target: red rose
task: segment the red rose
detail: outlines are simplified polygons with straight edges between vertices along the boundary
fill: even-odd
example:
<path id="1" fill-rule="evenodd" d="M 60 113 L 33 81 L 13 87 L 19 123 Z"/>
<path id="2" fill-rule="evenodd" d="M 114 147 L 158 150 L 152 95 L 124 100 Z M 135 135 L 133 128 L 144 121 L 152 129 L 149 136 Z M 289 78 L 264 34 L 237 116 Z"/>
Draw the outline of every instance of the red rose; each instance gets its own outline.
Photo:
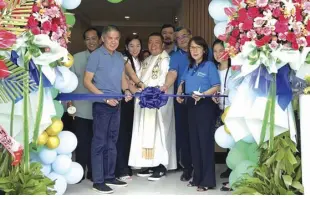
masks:
<path id="1" fill-rule="evenodd" d="M 292 47 L 293 49 L 298 50 L 299 48 L 299 47 L 296 41 L 292 43 Z"/>
<path id="2" fill-rule="evenodd" d="M 9 48 L 14 44 L 15 44 L 17 37 L 16 39 L 16 35 L 8 31 L 4 30 L 0 30 L 0 49 L 4 49 Z"/>
<path id="3" fill-rule="evenodd" d="M 232 20 L 229 24 L 235 27 L 239 26 L 239 21 L 235 20 Z"/>
<path id="4" fill-rule="evenodd" d="M 310 31 L 310 20 L 308 20 L 306 27 L 307 30 Z"/>
<path id="5" fill-rule="evenodd" d="M 264 37 L 260 39 L 255 41 L 256 45 L 258 46 L 256 47 L 261 47 L 268 43 L 269 43 L 272 38 L 271 36 L 264 36 Z"/>
<path id="6" fill-rule="evenodd" d="M 296 15 L 295 13 L 296 17 L 296 21 L 302 21 L 303 19 L 302 15 L 301 12 L 302 14 L 300 7 L 296 7 Z"/>
<path id="7" fill-rule="evenodd" d="M 253 27 L 253 21 L 249 19 L 246 19 L 243 24 L 242 27 L 242 28 L 244 31 L 251 30 Z"/>
<path id="8" fill-rule="evenodd" d="M 231 34 L 232 36 L 237 38 L 238 37 L 240 33 L 239 29 L 234 29 Z"/>
<path id="9" fill-rule="evenodd" d="M 237 39 L 235 37 L 231 36 L 229 39 L 228 43 L 232 46 L 235 46 L 237 42 Z"/>
<path id="10" fill-rule="evenodd" d="M 249 8 L 248 9 L 248 16 L 252 18 L 253 19 L 259 16 L 260 15 L 259 10 L 257 7 L 251 7 Z"/>
<path id="11" fill-rule="evenodd" d="M 52 32 L 57 32 L 58 28 L 58 25 L 54 23 L 53 22 L 51 29 Z"/>
<path id="12" fill-rule="evenodd" d="M 42 29 L 45 31 L 51 31 L 52 25 L 50 21 L 45 21 L 42 25 Z"/>
<path id="13" fill-rule="evenodd" d="M 280 33 L 284 33 L 288 31 L 288 23 L 284 22 L 277 21 L 275 25 L 275 32 Z"/>
<path id="14" fill-rule="evenodd" d="M 28 19 L 27 27 L 30 28 L 30 29 L 38 26 L 38 22 L 35 18 L 34 16 L 30 16 Z"/>
<path id="15" fill-rule="evenodd" d="M 286 37 L 287 41 L 292 42 L 290 43 L 296 42 L 296 35 L 292 32 L 288 32 Z"/>
<path id="16" fill-rule="evenodd" d="M 274 17 L 279 17 L 281 15 L 281 11 L 280 8 L 275 8 L 277 9 L 274 9 L 272 13 Z"/>
<path id="17" fill-rule="evenodd" d="M 35 13 L 40 11 L 40 7 L 39 7 L 35 4 L 34 6 L 33 4 L 32 11 L 33 12 Z"/>
<path id="18" fill-rule="evenodd" d="M 307 36 L 306 39 L 307 43 L 307 47 L 309 47 L 310 45 L 310 36 Z"/>
<path id="19" fill-rule="evenodd" d="M 238 12 L 238 21 L 243 22 L 248 19 L 247 10 L 245 8 L 241 8 Z"/>
<path id="20" fill-rule="evenodd" d="M 41 34 L 40 33 L 40 28 L 38 27 L 33 27 L 35 28 L 31 28 L 31 32 L 35 35 Z"/>
<path id="21" fill-rule="evenodd" d="M 278 20 L 279 22 L 288 23 L 288 19 L 286 18 L 285 17 L 282 13 L 281 13 L 279 17 L 278 16 Z"/>

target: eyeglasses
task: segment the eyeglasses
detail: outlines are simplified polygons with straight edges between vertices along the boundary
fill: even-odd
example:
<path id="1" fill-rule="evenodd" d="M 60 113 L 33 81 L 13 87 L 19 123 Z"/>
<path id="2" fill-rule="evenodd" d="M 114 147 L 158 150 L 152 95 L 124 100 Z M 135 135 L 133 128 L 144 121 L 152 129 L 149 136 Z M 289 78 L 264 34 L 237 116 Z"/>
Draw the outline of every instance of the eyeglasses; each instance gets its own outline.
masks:
<path id="1" fill-rule="evenodd" d="M 177 39 L 178 41 L 184 39 L 184 38 L 188 38 L 189 34 L 185 34 L 183 35 L 179 36 L 181 37 L 176 37 L 176 41 Z"/>
<path id="2" fill-rule="evenodd" d="M 192 51 L 197 50 L 202 50 L 204 48 L 200 46 L 191 46 L 188 48 Z"/>

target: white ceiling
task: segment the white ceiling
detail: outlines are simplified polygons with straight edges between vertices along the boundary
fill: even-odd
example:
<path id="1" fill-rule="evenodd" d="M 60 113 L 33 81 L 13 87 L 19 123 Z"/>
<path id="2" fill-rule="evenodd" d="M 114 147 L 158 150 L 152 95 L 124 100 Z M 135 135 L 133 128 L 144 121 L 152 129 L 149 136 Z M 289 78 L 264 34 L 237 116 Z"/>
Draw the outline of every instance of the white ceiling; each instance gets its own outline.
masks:
<path id="1" fill-rule="evenodd" d="M 173 23 L 181 4 L 181 0 L 123 0 L 123 2 L 115 4 L 110 3 L 106 0 L 82 0 L 81 4 L 74 12 L 82 15 L 84 19 L 88 20 L 93 26 L 104 26 L 108 24 L 113 24 L 119 26 L 154 27 L 158 27 L 165 23 Z M 126 20 L 123 16 L 130 16 L 130 20 Z"/>

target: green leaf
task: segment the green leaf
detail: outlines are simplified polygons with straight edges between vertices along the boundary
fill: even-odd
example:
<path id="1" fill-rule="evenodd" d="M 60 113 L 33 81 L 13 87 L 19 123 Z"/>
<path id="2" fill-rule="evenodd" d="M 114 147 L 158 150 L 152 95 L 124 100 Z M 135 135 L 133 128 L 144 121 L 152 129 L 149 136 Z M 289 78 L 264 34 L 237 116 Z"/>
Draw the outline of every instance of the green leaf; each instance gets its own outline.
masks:
<path id="1" fill-rule="evenodd" d="M 274 163 L 276 159 L 277 154 L 275 152 L 265 163 L 266 166 L 269 167 L 270 167 L 270 165 Z"/>
<path id="2" fill-rule="evenodd" d="M 292 185 L 292 181 L 293 181 L 292 177 L 288 175 L 283 175 L 282 177 L 286 186 L 287 186 L 288 189 L 289 187 L 290 186 Z"/>
<path id="3" fill-rule="evenodd" d="M 304 193 L 304 188 L 302 184 L 298 181 L 293 181 L 291 186 L 293 187 L 302 193 Z"/>
<path id="4" fill-rule="evenodd" d="M 280 148 L 276 154 L 276 161 L 278 161 L 278 162 L 282 160 L 284 157 L 285 156 L 285 152 L 283 148 L 281 148 L 281 150 Z"/>
<path id="5" fill-rule="evenodd" d="M 286 156 L 288 160 L 290 163 L 291 164 L 293 165 L 297 163 L 297 161 L 290 149 L 287 149 L 286 152 Z"/>

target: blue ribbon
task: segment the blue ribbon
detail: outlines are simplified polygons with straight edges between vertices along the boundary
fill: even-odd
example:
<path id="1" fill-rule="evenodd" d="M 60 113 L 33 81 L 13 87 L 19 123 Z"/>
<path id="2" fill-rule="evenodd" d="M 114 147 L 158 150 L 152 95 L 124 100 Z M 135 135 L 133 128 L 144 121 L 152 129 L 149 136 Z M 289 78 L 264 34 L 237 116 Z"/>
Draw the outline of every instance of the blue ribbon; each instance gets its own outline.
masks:
<path id="1" fill-rule="evenodd" d="M 278 97 L 278 103 L 282 110 L 285 110 L 291 101 L 293 96 L 293 95 L 289 80 L 289 75 L 290 69 L 288 64 L 284 65 L 286 66 L 281 67 L 276 75 L 276 80 L 277 90 L 276 94 Z M 258 96 L 267 96 L 271 81 L 273 81 L 272 76 L 273 75 L 269 74 L 265 66 L 261 66 L 255 70 L 251 75 L 250 85 L 255 91 Z M 258 88 L 254 87 L 255 83 L 258 79 L 259 83 Z"/>
<path id="2" fill-rule="evenodd" d="M 157 108 L 157 109 L 163 106 L 167 103 L 169 97 L 192 97 L 192 95 L 184 95 L 166 94 L 156 87 L 147 87 L 141 92 L 136 93 L 131 97 L 139 97 L 140 100 L 139 105 L 143 108 Z M 64 101 L 72 101 L 70 100 L 77 101 L 81 100 L 96 101 L 103 101 L 103 99 L 109 99 L 111 98 L 116 99 L 120 99 L 126 97 L 126 95 L 122 94 L 81 94 L 74 93 L 76 94 L 68 93 L 60 93 L 55 99 L 55 100 Z M 229 97 L 226 95 L 201 95 L 201 97 Z"/>
<path id="3" fill-rule="evenodd" d="M 32 58 L 29 63 L 29 74 L 31 79 L 39 86 L 39 82 L 40 74 L 37 67 L 33 61 Z M 19 65 L 17 63 L 17 58 L 18 60 L 19 56 L 16 52 L 17 51 L 12 50 L 11 53 L 11 59 L 10 59 L 15 65 Z M 52 85 L 49 80 L 48 80 L 44 74 L 42 74 L 43 86 L 46 87 L 52 87 Z"/>

